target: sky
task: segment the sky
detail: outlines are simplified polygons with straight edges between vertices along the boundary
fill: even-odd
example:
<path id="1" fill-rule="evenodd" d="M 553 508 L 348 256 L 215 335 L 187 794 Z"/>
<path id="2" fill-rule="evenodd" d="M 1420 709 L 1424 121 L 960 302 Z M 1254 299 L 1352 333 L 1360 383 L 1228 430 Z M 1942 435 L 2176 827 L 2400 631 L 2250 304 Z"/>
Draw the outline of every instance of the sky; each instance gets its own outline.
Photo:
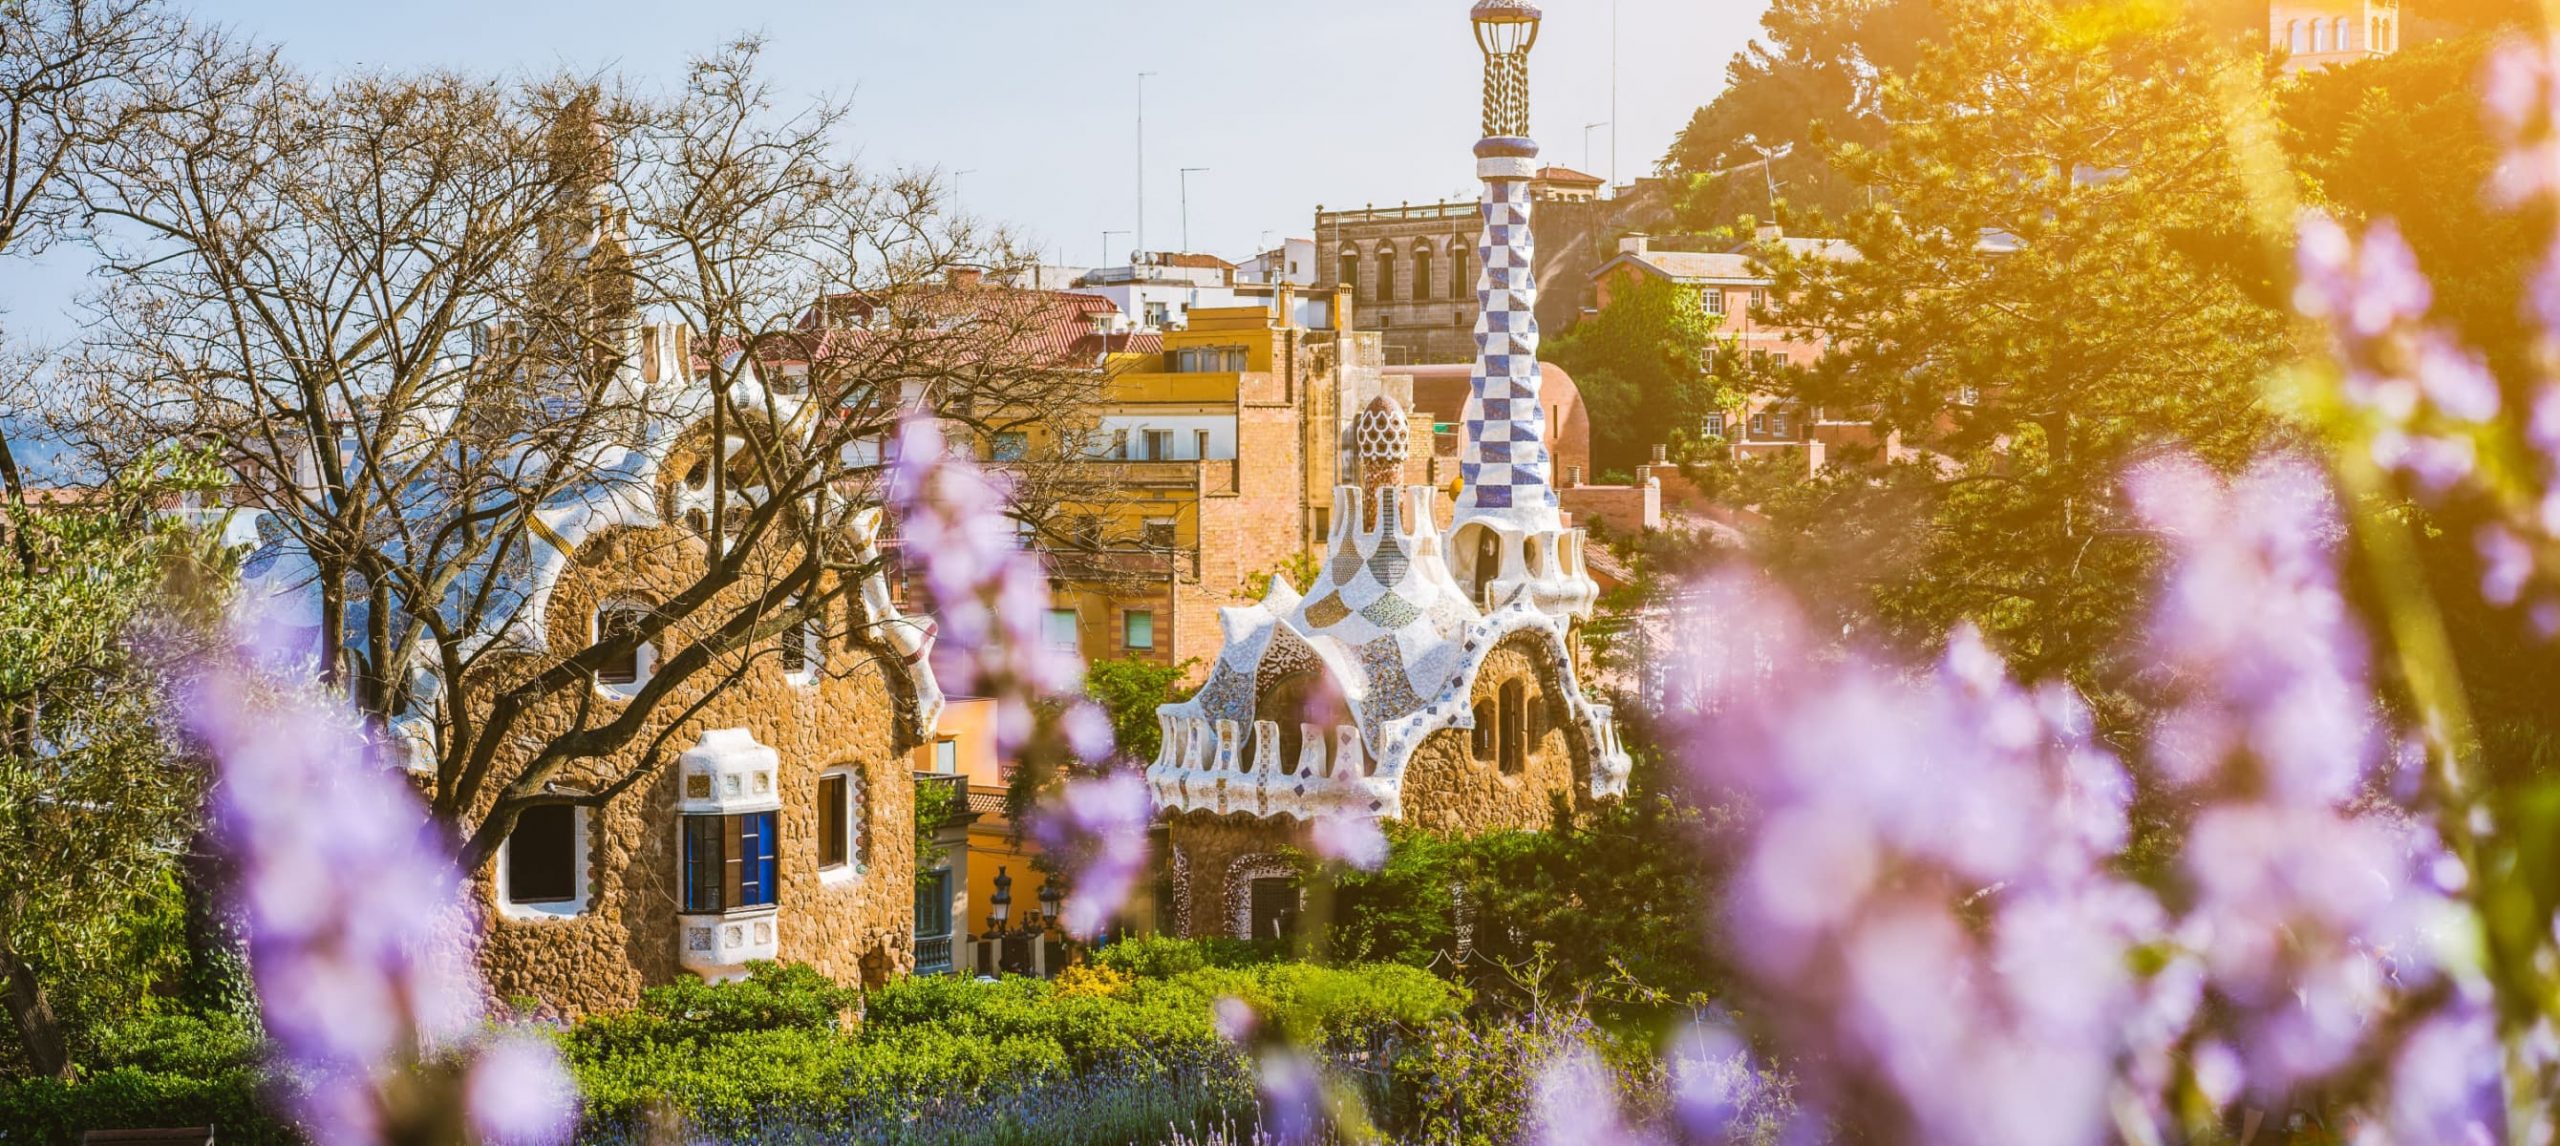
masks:
<path id="1" fill-rule="evenodd" d="M 853 102 L 847 144 L 874 168 L 932 168 L 956 175 L 963 209 L 1010 226 L 1054 260 L 1081 266 L 1126 258 L 1139 225 L 1138 72 L 1153 71 L 1146 86 L 1145 241 L 1150 250 L 1183 246 L 1182 168 L 1189 168 L 1189 247 L 1239 260 L 1288 236 L 1310 237 L 1315 209 L 1473 197 L 1481 65 L 1465 17 L 1467 0 L 937 0 L 925 3 L 866 0 L 443 0 L 431 5 L 380 0 L 197 0 L 188 10 L 285 48 L 291 60 L 325 74 L 361 68 L 449 67 L 502 74 L 610 71 L 667 90 L 681 82 L 687 59 L 742 33 L 765 37 L 770 74 L 789 100 L 837 95 Z M 1549 161 L 1627 180 L 1649 173 L 1693 112 L 1721 90 L 1726 63 L 1755 33 L 1765 0 L 1551 0 L 1533 64 L 1534 131 Z M 53 255 L 44 266 L 0 268 L 0 303 L 19 332 L 59 327 L 62 298 L 79 284 L 75 256 Z M 1611 100 L 1613 6 L 1617 27 L 1616 112 Z"/>

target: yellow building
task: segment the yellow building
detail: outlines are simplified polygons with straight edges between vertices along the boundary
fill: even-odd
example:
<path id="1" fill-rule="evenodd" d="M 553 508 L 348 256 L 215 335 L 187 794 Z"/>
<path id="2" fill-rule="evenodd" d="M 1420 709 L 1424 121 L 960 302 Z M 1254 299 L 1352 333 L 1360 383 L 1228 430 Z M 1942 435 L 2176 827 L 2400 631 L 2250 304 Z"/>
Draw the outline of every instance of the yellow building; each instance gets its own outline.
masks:
<path id="1" fill-rule="evenodd" d="M 1330 529 L 1331 490 L 1341 478 L 1341 444 L 1358 409 L 1344 397 L 1378 393 L 1384 361 L 1377 335 L 1342 330 L 1348 300 L 1335 293 L 1305 296 L 1280 286 L 1265 305 L 1193 309 L 1186 329 L 1165 332 L 1161 348 L 1114 355 L 1091 457 L 1116 492 L 1109 505 L 1072 507 L 1095 550 L 1055 554 L 1050 639 L 1091 659 L 1136 658 L 1172 665 L 1211 657 L 1219 647 L 1218 608 L 1245 602 L 1249 579 L 1310 560 Z"/>

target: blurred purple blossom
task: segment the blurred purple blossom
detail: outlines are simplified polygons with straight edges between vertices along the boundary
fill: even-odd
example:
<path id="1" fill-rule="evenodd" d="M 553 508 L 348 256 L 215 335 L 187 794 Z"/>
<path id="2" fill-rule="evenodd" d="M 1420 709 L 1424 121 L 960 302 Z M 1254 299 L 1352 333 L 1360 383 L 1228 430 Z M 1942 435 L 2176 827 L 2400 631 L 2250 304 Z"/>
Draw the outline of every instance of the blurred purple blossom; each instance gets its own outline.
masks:
<path id="1" fill-rule="evenodd" d="M 1376 871 L 1384 865 L 1388 851 L 1388 843 L 1377 816 L 1364 808 L 1340 806 L 1319 815 L 1310 826 L 1310 841 L 1313 852 L 1325 860 L 1365 871 Z"/>
<path id="2" fill-rule="evenodd" d="M 1572 1039 L 1541 1069 L 1536 1080 L 1530 1112 L 1530 1139 L 1538 1146 L 1648 1146 L 1657 1139 L 1628 1124 L 1621 1112 L 1615 1073 L 1580 1039 Z"/>
<path id="3" fill-rule="evenodd" d="M 1141 775 L 1121 768 L 1098 777 L 1070 777 L 1053 804 L 1035 812 L 1031 831 L 1045 852 L 1063 866 L 1070 891 L 1062 911 L 1061 927 L 1070 935 L 1087 940 L 1101 933 L 1125 905 L 1146 871 L 1148 856 L 1147 834 L 1154 812 L 1153 800 Z"/>
<path id="4" fill-rule="evenodd" d="M 253 979 L 296 1117 L 317 1141 L 360 1143 L 392 1138 L 426 1113 L 400 1077 L 426 1060 L 461 1050 L 481 1021 L 481 992 L 468 947 L 470 917 L 453 857 L 415 794 L 351 711 L 324 695 L 292 650 L 299 635 L 254 614 L 240 620 L 238 648 L 204 670 L 179 699 L 179 718 L 212 756 L 217 769 L 210 814 L 214 837 L 229 862 L 228 897 L 245 921 Z M 514 1141 L 556 1141 L 567 1135 L 570 1104 L 493 1100 L 490 1108 Z M 557 1056 L 547 1044 L 506 1042 L 491 1050 L 518 1079 L 563 1079 Z"/>
<path id="5" fill-rule="evenodd" d="M 920 570 L 937 629 L 933 663 L 944 687 L 955 694 L 991 697 L 997 701 L 997 751 L 1010 757 L 1033 739 L 1039 700 L 1074 692 L 1081 684 L 1084 666 L 1074 653 L 1051 646 L 1042 631 L 1050 603 L 1048 575 L 1036 553 L 1020 547 L 1010 513 L 1008 482 L 947 445 L 938 422 L 918 415 L 901 423 L 898 455 L 888 479 L 888 508 L 897 521 L 915 568 Z M 1099 746 L 1098 758 L 1108 754 L 1107 723 L 1098 742 L 1089 724 L 1071 724 L 1079 750 Z"/>
<path id="6" fill-rule="evenodd" d="M 466 1098 L 471 1125 L 483 1141 L 500 1144 L 553 1142 L 564 1138 L 577 1113 L 577 1092 L 554 1046 L 535 1034 L 500 1035 L 489 1042 L 469 1069 Z"/>

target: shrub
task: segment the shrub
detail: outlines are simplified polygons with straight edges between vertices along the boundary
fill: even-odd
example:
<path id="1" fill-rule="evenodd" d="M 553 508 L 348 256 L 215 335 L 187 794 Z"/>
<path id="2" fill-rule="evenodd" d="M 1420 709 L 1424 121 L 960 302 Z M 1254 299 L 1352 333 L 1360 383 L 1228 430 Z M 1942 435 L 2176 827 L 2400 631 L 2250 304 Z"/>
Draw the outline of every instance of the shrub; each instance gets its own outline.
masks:
<path id="1" fill-rule="evenodd" d="M 1163 979 L 1206 968 L 1235 968 L 1276 961 L 1285 954 L 1280 944 L 1269 940 L 1191 939 L 1150 936 L 1116 941 L 1092 953 L 1093 963 L 1142 978 Z"/>
<path id="2" fill-rule="evenodd" d="M 301 1141 L 288 1125 L 263 1109 L 259 1094 L 264 1076 L 253 1068 L 232 1067 L 203 1075 L 119 1067 L 70 1082 L 41 1077 L 0 1084 L 0 1143 L 77 1143 L 85 1130 L 214 1126 L 222 1143 L 252 1146 L 285 1146 Z"/>

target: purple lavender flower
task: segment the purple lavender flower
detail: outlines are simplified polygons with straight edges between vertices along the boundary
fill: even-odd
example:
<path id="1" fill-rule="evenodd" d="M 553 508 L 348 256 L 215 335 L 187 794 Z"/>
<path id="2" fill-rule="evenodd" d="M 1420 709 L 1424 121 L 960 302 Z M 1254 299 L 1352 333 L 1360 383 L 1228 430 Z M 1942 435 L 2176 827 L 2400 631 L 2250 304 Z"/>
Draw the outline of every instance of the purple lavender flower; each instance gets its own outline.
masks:
<path id="1" fill-rule="evenodd" d="M 996 740 L 999 753 L 1012 755 L 1033 739 L 1038 700 L 1071 692 L 1081 684 L 1084 666 L 1073 653 L 1051 647 L 1041 632 L 1049 604 L 1048 576 L 1035 553 L 1019 548 L 1009 515 L 1007 482 L 946 445 L 939 424 L 921 416 L 908 418 L 900 427 L 900 452 L 888 481 L 888 504 L 920 569 L 938 628 L 933 664 L 946 687 L 960 694 L 986 696 L 997 700 Z"/>
<path id="2" fill-rule="evenodd" d="M 1071 891 L 1062 910 L 1061 926 L 1071 935 L 1088 939 L 1099 934 L 1126 904 L 1144 873 L 1148 859 L 1147 832 L 1154 812 L 1153 800 L 1141 775 L 1122 768 L 1101 776 L 1069 779 L 1055 804 L 1036 813 L 1031 829 L 1046 853 L 1063 864 Z"/>
<path id="3" fill-rule="evenodd" d="M 471 1125 L 483 1141 L 500 1144 L 553 1142 L 564 1139 L 577 1114 L 575 1087 L 561 1063 L 556 1047 L 534 1035 L 511 1035 L 491 1040 L 471 1066 L 466 1086 L 467 1108 Z"/>
<path id="4" fill-rule="evenodd" d="M 232 862 L 229 897 L 245 919 L 252 970 L 267 1028 L 289 1077 L 295 1116 L 316 1140 L 357 1143 L 383 1140 L 430 1113 L 399 1076 L 427 1059 L 456 1051 L 479 1023 L 481 990 L 462 936 L 471 929 L 458 870 L 420 802 L 351 713 L 325 698 L 289 654 L 285 631 L 254 614 L 241 622 L 242 645 L 230 658 L 208 665 L 180 700 L 180 718 L 217 763 L 211 818 L 216 840 Z M 530 1107 L 510 1104 L 504 1124 L 516 1141 L 552 1140 L 566 1136 L 565 1119 L 534 1119 Z M 562 1078 L 548 1045 L 496 1050 L 516 1075 Z"/>
<path id="5" fill-rule="evenodd" d="M 1615 1074 L 1579 1039 L 1572 1040 L 1541 1069 L 1535 1085 L 1530 1112 L 1530 1138 L 1538 1146 L 1645 1146 L 1656 1139 L 1627 1124 L 1620 1110 Z"/>

